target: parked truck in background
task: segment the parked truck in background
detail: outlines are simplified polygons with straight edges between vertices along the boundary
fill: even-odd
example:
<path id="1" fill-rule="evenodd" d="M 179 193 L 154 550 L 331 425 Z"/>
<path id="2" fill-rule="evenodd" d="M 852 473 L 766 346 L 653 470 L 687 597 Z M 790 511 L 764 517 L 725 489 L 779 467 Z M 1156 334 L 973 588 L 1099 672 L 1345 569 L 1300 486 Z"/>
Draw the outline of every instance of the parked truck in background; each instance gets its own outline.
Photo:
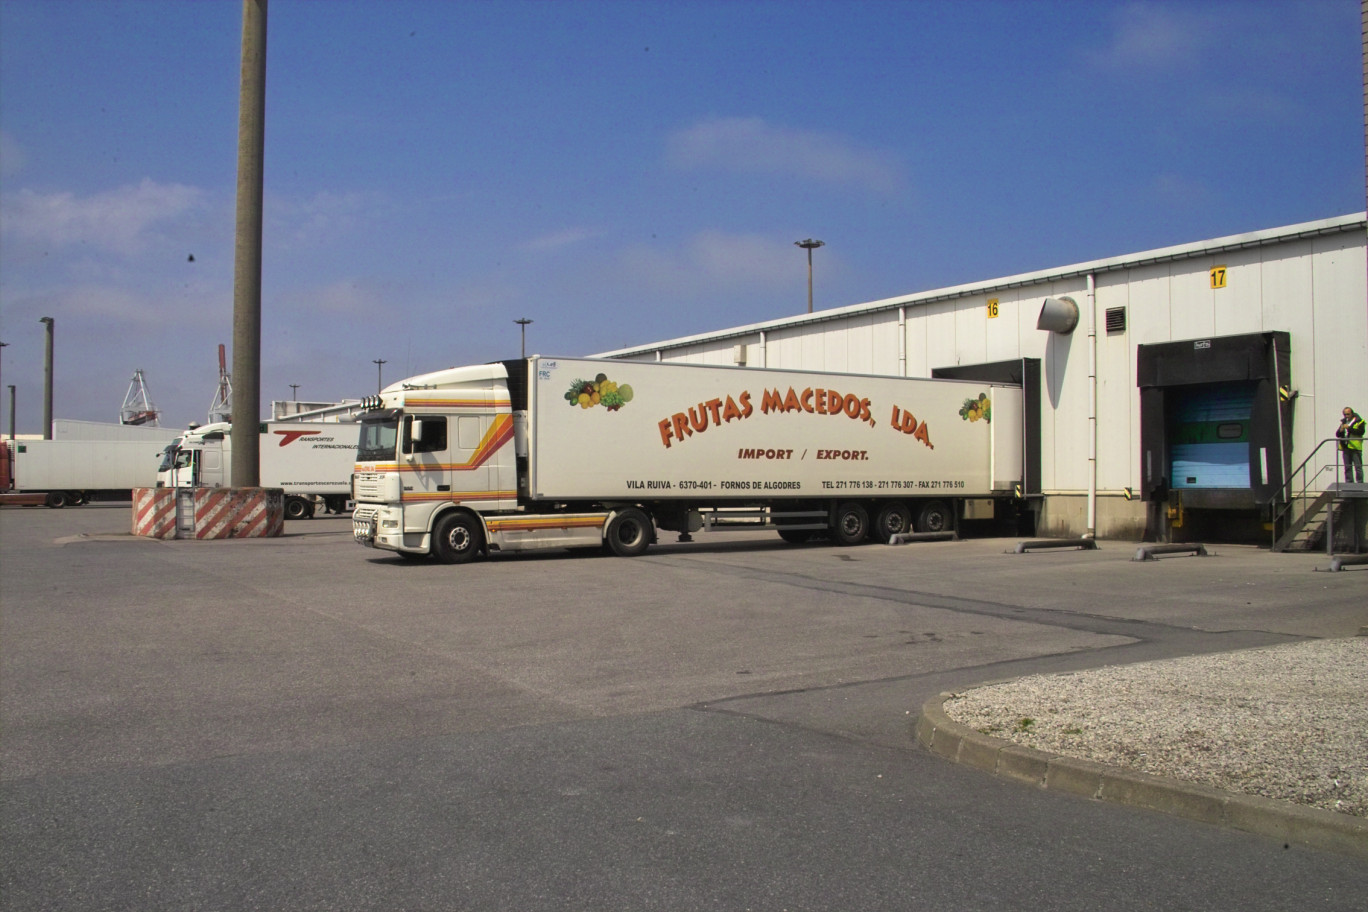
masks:
<path id="1" fill-rule="evenodd" d="M 973 382 L 592 359 L 537 357 L 438 371 L 395 383 L 364 402 L 354 479 L 354 536 L 364 545 L 455 564 L 492 552 L 602 545 L 622 557 L 640 554 L 655 540 L 655 528 L 684 534 L 729 523 L 774 529 L 789 543 L 825 535 L 844 545 L 910 532 L 951 530 L 965 502 L 1011 500 L 1022 477 L 1022 393 L 1019 387 Z"/>
<path id="2" fill-rule="evenodd" d="M 54 508 L 83 504 L 100 499 L 128 499 L 133 488 L 155 486 L 160 456 L 176 432 L 164 429 L 59 420 L 54 422 L 53 439 L 16 438 L 0 441 L 0 503 L 35 505 L 41 504 Z"/>
<path id="3" fill-rule="evenodd" d="M 285 493 L 285 516 L 291 519 L 311 518 L 320 506 L 329 512 L 343 513 L 347 508 L 356 453 L 357 425 L 345 422 L 305 421 L 276 421 L 260 424 L 259 457 L 259 486 L 281 488 Z M 232 423 L 217 422 L 190 428 L 168 446 L 155 479 L 158 487 L 222 487 L 232 485 Z"/>

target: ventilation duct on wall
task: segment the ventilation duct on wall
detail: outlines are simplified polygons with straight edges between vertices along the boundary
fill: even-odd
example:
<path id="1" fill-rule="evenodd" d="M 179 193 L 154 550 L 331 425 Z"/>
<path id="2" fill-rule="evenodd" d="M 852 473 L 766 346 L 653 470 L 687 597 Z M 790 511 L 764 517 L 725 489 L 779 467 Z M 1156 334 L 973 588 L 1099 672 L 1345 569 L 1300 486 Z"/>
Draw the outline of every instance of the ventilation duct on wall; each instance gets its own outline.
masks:
<path id="1" fill-rule="evenodd" d="M 1075 301 L 1069 297 L 1045 298 L 1037 323 L 1037 329 L 1068 335 L 1076 328 L 1079 318 L 1079 308 Z"/>

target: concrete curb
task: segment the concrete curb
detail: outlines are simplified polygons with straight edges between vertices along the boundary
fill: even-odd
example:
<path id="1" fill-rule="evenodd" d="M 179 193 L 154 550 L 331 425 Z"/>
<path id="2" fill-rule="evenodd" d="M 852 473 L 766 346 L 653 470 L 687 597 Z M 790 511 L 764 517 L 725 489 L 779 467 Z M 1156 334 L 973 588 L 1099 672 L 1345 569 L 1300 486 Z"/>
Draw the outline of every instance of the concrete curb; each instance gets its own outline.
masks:
<path id="1" fill-rule="evenodd" d="M 954 694 L 944 693 L 925 702 L 913 730 L 917 741 L 932 752 L 947 759 L 1006 779 L 1066 793 L 1160 812 L 1269 837 L 1284 842 L 1351 855 L 1368 861 L 1368 819 L 1251 795 L 1227 792 L 1206 786 L 1167 779 L 1104 764 L 1047 753 L 989 736 L 949 719 L 942 706 Z"/>

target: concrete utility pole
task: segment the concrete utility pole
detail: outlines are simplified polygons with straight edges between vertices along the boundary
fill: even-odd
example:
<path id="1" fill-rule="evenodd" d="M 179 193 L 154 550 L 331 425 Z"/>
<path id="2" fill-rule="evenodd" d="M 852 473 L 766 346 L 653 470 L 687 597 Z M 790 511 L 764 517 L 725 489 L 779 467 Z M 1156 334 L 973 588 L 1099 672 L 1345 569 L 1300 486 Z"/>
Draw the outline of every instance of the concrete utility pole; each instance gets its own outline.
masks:
<path id="1" fill-rule="evenodd" d="M 819 247 L 824 246 L 824 242 L 820 240 L 809 239 L 793 243 L 797 246 L 804 248 L 807 252 L 808 274 L 808 302 L 807 311 L 810 315 L 813 311 L 813 268 L 812 251 Z"/>
<path id="2" fill-rule="evenodd" d="M 53 383 L 54 361 L 54 336 L 55 320 L 50 317 L 42 317 L 39 321 L 46 325 L 45 340 L 44 403 L 43 439 L 50 441 L 53 437 Z"/>
<path id="3" fill-rule="evenodd" d="M 234 285 L 233 352 L 234 395 L 231 420 L 235 431 L 231 478 L 232 487 L 259 487 L 260 361 L 262 231 L 267 11 L 267 0 L 244 0 L 241 61 Z"/>

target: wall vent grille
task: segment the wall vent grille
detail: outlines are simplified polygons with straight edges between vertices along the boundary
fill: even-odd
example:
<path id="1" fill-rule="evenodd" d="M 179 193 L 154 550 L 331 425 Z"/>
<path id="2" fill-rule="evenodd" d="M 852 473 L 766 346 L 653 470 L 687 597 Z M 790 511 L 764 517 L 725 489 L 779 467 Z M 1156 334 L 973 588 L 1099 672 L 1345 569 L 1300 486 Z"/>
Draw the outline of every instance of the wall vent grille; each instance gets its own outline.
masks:
<path id="1" fill-rule="evenodd" d="M 1126 309 L 1123 307 L 1110 308 L 1105 311 L 1105 320 L 1106 332 L 1109 334 L 1126 332 Z"/>

